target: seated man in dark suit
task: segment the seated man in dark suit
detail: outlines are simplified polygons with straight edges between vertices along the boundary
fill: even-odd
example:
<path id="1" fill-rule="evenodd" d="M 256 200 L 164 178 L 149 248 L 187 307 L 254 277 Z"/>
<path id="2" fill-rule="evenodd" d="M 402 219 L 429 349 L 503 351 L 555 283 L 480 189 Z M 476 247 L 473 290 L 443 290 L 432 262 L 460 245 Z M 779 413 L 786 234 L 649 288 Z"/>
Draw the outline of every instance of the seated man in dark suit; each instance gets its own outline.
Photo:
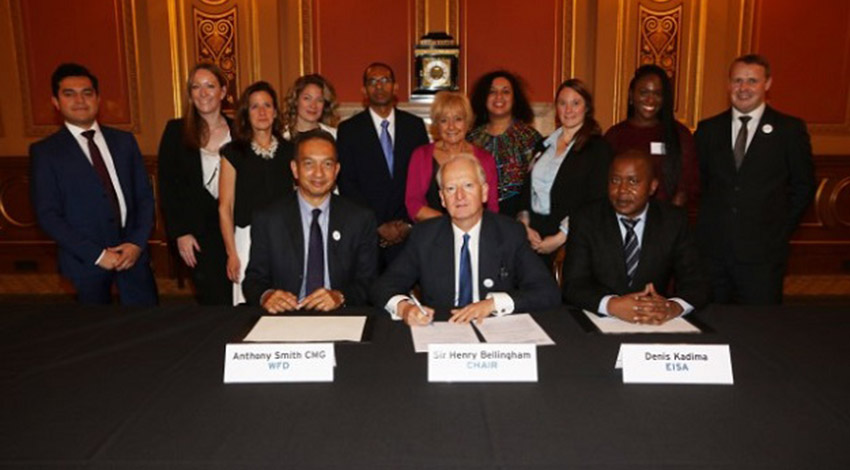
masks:
<path id="1" fill-rule="evenodd" d="M 251 226 L 251 252 L 243 288 L 248 304 L 260 305 L 271 314 L 300 309 L 326 311 L 333 310 L 345 305 L 365 305 L 368 299 L 368 287 L 377 274 L 377 243 L 375 218 L 371 212 L 341 197 L 331 194 L 340 170 L 333 137 L 325 131 L 316 130 L 300 134 L 296 142 L 296 157 L 291 163 L 291 169 L 299 187 L 293 196 L 285 198 L 256 213 Z"/>
<path id="2" fill-rule="evenodd" d="M 132 134 L 97 124 L 97 117 L 100 101 L 97 78 L 80 64 L 61 64 L 52 75 L 53 104 L 65 120 L 58 132 L 30 146 L 32 199 L 39 225 L 58 244 L 58 260 L 61 273 L 69 278 L 81 303 L 106 304 L 111 302 L 111 287 L 116 284 L 121 305 L 151 306 L 157 304 L 157 290 L 150 264 L 148 241 L 154 223 L 154 198 L 146 169 L 136 141 Z"/>
<path id="3" fill-rule="evenodd" d="M 659 184 L 653 172 L 652 157 L 642 152 L 632 151 L 615 157 L 609 171 L 608 200 L 587 206 L 572 217 L 563 270 L 564 297 L 567 302 L 586 310 L 616 317 L 629 322 L 659 324 L 703 306 L 708 299 L 708 285 L 701 272 L 699 256 L 689 232 L 686 211 L 665 203 L 649 199 Z M 671 279 L 675 284 L 675 298 L 667 298 Z"/>
<path id="4" fill-rule="evenodd" d="M 523 226 L 510 218 L 484 210 L 487 194 L 485 174 L 477 158 L 469 154 L 459 154 L 442 166 L 437 175 L 441 201 L 448 211 L 448 215 L 428 220 L 415 226 L 404 249 L 374 285 L 371 292 L 373 303 L 386 308 L 393 318 L 412 325 L 430 323 L 436 310 L 451 310 L 450 321 L 467 323 L 473 320 L 480 322 L 487 316 L 549 309 L 559 304 L 557 285 L 541 260 L 529 247 Z M 406 294 L 418 282 L 424 306 L 419 309 Z"/>

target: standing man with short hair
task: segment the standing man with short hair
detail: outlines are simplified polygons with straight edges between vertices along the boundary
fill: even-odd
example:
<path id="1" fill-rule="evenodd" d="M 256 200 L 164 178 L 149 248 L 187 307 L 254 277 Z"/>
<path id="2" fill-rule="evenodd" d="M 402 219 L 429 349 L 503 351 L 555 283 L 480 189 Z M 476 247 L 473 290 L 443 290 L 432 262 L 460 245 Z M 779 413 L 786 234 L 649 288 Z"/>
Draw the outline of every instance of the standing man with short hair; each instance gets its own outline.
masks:
<path id="1" fill-rule="evenodd" d="M 392 69 L 388 65 L 375 62 L 366 67 L 363 74 L 363 93 L 369 107 L 340 124 L 337 141 L 341 170 L 339 181 L 340 194 L 372 209 L 377 219 L 380 249 L 380 263 L 382 269 L 397 255 L 411 228 L 405 205 L 405 199 L 408 165 L 411 153 L 416 148 L 429 142 L 424 123 L 421 118 L 395 108 L 396 95 L 398 87 Z"/>
<path id="2" fill-rule="evenodd" d="M 720 303 L 763 304 L 781 304 L 783 278 L 787 262 L 789 240 L 814 194 L 816 188 L 810 142 L 805 123 L 797 118 L 783 114 L 766 105 L 766 95 L 772 84 L 769 62 L 760 55 L 746 55 L 735 59 L 730 67 L 728 89 L 732 108 L 699 124 L 695 136 L 700 165 L 702 192 L 697 228 L 699 244 L 705 261 L 706 274 L 711 279 L 714 301 Z"/>
<path id="3" fill-rule="evenodd" d="M 60 131 L 30 146 L 32 190 L 32 198 L 38 222 L 43 230 L 58 243 L 59 271 L 72 281 L 80 303 L 107 304 L 111 302 L 111 286 L 117 284 L 120 302 L 124 305 L 153 305 L 157 303 L 157 291 L 150 265 L 148 242 L 154 219 L 154 198 L 142 157 L 135 139 L 130 133 L 99 125 L 96 119 L 100 102 L 97 78 L 81 65 L 69 63 L 58 66 L 52 77 L 53 104 L 65 119 Z"/>

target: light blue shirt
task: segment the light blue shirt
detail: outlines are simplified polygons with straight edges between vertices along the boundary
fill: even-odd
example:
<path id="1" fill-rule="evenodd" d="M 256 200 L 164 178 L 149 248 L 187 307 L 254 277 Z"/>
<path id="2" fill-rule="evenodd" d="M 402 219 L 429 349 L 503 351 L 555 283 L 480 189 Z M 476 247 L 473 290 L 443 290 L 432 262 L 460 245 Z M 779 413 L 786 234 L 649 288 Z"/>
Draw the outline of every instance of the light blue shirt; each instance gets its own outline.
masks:
<path id="1" fill-rule="evenodd" d="M 328 264 L 328 242 L 330 195 L 317 207 L 314 207 L 303 198 L 300 191 L 296 191 L 300 211 L 304 244 L 304 259 L 301 285 L 298 298 L 300 302 L 307 295 L 306 290 L 307 269 L 309 252 L 310 236 L 310 230 L 313 218 L 312 212 L 314 208 L 322 211 L 318 219 L 319 225 L 321 229 L 324 249 L 324 286 L 327 290 L 331 288 Z"/>
<path id="2" fill-rule="evenodd" d="M 531 182 L 531 207 L 534 212 L 541 215 L 550 215 L 551 203 L 550 193 L 560 167 L 575 142 L 574 138 L 562 153 L 556 155 L 557 149 L 557 143 L 563 133 L 563 128 L 559 127 L 556 131 L 551 134 L 544 142 L 546 149 L 535 163 L 532 169 Z"/>

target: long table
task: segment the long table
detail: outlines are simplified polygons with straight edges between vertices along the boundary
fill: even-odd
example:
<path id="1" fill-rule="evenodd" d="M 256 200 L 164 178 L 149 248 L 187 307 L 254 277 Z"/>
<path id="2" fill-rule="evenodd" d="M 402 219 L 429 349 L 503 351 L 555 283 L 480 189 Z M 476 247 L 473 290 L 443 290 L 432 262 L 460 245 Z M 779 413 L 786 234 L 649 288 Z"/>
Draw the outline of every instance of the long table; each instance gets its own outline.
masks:
<path id="1" fill-rule="evenodd" d="M 649 468 L 741 468 L 850 469 L 850 313 L 847 308 L 743 308 L 710 306 L 696 317 L 711 330 L 701 335 L 606 336 L 586 330 L 567 309 L 534 316 L 558 345 L 539 347 L 539 384 L 428 384 L 426 355 L 414 353 L 408 328 L 381 315 L 373 317 L 369 343 L 336 345 L 335 382 L 322 384 L 222 384 L 225 343 L 239 339 L 261 314 L 254 308 L 204 308 L 188 305 L 141 310 L 60 305 L 23 306 L 3 305 L 0 319 L 0 468 L 121 468 L 571 468 L 602 469 Z M 622 342 L 682 342 L 731 344 L 735 386 L 624 385 L 614 362 Z"/>

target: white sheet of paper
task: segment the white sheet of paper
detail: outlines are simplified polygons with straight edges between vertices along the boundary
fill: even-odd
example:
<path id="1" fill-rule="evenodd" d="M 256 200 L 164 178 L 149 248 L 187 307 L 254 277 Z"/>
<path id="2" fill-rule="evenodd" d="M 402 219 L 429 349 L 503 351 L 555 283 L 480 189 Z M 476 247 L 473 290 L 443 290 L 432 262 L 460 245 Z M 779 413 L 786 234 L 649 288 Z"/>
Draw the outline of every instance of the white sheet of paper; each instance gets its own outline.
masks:
<path id="1" fill-rule="evenodd" d="M 615 317 L 601 317 L 585 310 L 584 313 L 594 324 L 600 331 L 606 334 L 645 333 L 699 333 L 702 331 L 682 317 L 678 317 L 660 325 L 656 325 L 636 324 L 627 322 Z"/>
<path id="2" fill-rule="evenodd" d="M 486 318 L 482 324 L 473 323 L 476 329 L 477 328 L 484 338 L 489 343 L 524 344 L 547 345 L 554 345 L 554 342 L 537 322 L 527 313 L 525 314 L 515 314 L 498 317 Z"/>
<path id="3" fill-rule="evenodd" d="M 262 316 L 243 341 L 248 342 L 317 342 L 350 341 L 357 342 L 361 340 L 366 317 L 364 316 Z"/>
<path id="4" fill-rule="evenodd" d="M 480 342 L 473 328 L 470 324 L 464 324 L 444 322 L 433 322 L 429 325 L 425 326 L 410 326 L 411 334 L 413 339 L 414 347 L 416 353 L 427 353 L 429 344 L 471 344 Z"/>

